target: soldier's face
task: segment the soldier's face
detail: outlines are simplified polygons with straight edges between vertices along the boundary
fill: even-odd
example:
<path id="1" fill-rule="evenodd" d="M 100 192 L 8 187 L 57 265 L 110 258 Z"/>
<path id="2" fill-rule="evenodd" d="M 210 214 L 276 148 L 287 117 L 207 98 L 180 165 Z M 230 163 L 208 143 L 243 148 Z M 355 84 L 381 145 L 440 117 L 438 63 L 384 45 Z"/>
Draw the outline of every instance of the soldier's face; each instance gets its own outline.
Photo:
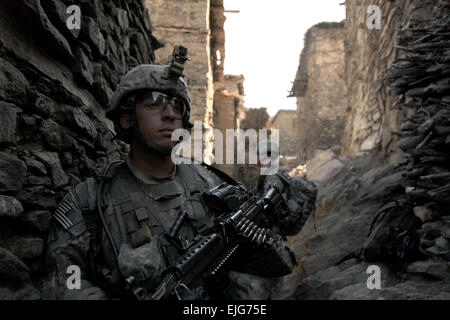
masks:
<path id="1" fill-rule="evenodd" d="M 154 101 L 151 97 L 141 101 L 136 107 L 136 113 L 140 132 L 144 140 L 152 142 L 164 147 L 171 148 L 175 147 L 176 141 L 171 141 L 171 136 L 173 131 L 182 127 L 182 120 L 176 112 L 174 112 L 173 106 L 170 104 L 165 108 L 161 110 L 154 110 L 151 106 Z"/>

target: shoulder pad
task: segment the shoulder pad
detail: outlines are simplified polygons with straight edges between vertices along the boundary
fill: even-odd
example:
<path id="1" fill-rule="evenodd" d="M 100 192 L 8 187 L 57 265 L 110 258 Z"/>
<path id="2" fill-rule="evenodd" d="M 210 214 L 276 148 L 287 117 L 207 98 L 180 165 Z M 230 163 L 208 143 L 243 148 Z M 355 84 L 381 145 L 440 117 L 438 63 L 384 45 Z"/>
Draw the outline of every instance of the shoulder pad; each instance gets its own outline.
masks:
<path id="1" fill-rule="evenodd" d="M 78 204 L 82 213 L 88 213 L 96 209 L 97 203 L 97 193 L 99 185 L 99 179 L 107 179 L 112 177 L 115 173 L 117 168 L 119 168 L 121 164 L 126 163 L 122 160 L 118 160 L 110 163 L 105 167 L 99 170 L 98 179 L 91 177 L 76 186 L 74 191 L 77 199 Z"/>

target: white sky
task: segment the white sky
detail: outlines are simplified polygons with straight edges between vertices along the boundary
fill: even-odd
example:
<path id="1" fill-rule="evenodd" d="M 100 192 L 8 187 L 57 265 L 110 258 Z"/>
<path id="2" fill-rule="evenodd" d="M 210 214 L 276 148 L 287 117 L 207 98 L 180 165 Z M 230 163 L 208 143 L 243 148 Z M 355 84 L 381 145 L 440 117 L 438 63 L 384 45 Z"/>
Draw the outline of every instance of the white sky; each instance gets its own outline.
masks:
<path id="1" fill-rule="evenodd" d="M 224 27 L 225 31 L 225 61 L 224 70 L 226 74 L 243 74 L 245 78 L 244 86 L 245 94 L 245 106 L 251 108 L 266 107 L 270 116 L 274 116 L 278 109 L 296 109 L 296 98 L 287 98 L 288 92 L 291 88 L 297 69 L 305 32 L 313 25 L 322 22 L 342 21 L 345 17 L 345 5 L 338 5 L 345 0 L 224 0 L 224 10 L 240 10 L 240 13 L 225 13 L 226 19 Z"/>

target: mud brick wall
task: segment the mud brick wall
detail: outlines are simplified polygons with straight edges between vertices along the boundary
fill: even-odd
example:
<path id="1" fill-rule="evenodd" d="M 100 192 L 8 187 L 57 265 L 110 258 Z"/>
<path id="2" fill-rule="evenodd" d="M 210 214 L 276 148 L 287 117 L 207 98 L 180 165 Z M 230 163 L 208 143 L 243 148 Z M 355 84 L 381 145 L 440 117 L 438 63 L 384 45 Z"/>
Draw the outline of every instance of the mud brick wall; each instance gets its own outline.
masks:
<path id="1" fill-rule="evenodd" d="M 153 36 L 148 12 L 140 0 L 75 1 L 63 0 L 5 0 L 0 3 L 0 120 L 2 124 L 0 131 L 0 299 L 41 299 L 40 284 L 43 271 L 42 255 L 55 207 L 70 187 L 94 174 L 95 170 L 111 160 L 121 158 L 126 150 L 126 146 L 113 141 L 112 123 L 105 119 L 105 108 L 121 76 L 129 69 L 139 64 L 153 62 L 158 42 Z M 69 30 L 66 25 L 67 18 L 66 7 L 73 4 L 81 8 L 81 30 Z"/>

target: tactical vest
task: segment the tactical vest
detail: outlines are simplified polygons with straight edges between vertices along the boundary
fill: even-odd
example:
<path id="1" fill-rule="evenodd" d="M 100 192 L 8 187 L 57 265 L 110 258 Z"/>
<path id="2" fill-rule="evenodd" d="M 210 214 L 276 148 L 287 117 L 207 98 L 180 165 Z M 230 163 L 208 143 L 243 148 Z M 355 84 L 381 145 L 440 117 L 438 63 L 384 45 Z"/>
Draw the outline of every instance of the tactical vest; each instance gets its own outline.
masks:
<path id="1" fill-rule="evenodd" d="M 187 246 L 198 233 L 212 225 L 214 217 L 203 202 L 201 194 L 214 186 L 202 172 L 197 164 L 191 165 L 182 164 L 177 166 L 175 178 L 155 185 L 144 184 L 133 175 L 124 161 L 118 161 L 111 164 L 100 178 L 104 181 L 91 178 L 76 187 L 75 193 L 78 199 L 78 203 L 85 219 L 87 229 L 90 233 L 91 259 L 91 266 L 95 273 L 113 283 L 119 283 L 120 278 L 127 276 L 118 274 L 117 256 L 124 244 L 129 245 L 133 250 L 149 243 L 157 237 L 161 257 L 164 257 L 162 268 L 165 268 L 182 254 L 183 248 Z M 178 246 L 164 236 L 182 211 L 187 212 L 187 218 L 183 222 L 179 231 L 180 241 Z M 110 232 L 113 244 L 108 238 L 97 213 L 99 207 L 102 212 L 105 223 Z M 223 179 L 227 179 L 230 184 L 236 182 L 221 172 L 214 171 Z M 101 261 L 102 268 L 98 268 L 98 261 Z"/>

